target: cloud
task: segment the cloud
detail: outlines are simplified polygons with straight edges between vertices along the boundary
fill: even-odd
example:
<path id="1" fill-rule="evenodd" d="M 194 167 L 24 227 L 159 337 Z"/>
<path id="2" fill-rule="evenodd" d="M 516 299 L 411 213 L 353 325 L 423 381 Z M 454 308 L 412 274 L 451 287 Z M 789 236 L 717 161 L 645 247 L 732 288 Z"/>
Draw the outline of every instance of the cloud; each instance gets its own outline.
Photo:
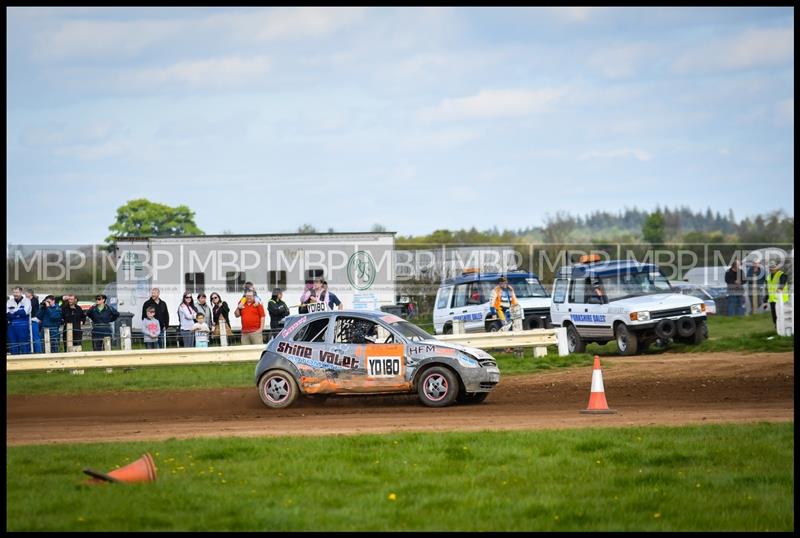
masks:
<path id="1" fill-rule="evenodd" d="M 624 148 L 626 149 L 602 150 L 592 150 L 583 154 L 578 157 L 578 160 L 586 160 L 598 158 L 627 158 L 632 157 L 640 161 L 649 161 L 652 157 L 648 152 L 637 149 Z"/>
<path id="2" fill-rule="evenodd" d="M 72 145 L 55 148 L 52 154 L 63 157 L 74 158 L 83 161 L 94 161 L 110 157 L 116 157 L 128 154 L 132 148 L 130 143 L 123 141 L 109 141 L 98 144 Z"/>
<path id="3" fill-rule="evenodd" d="M 598 51 L 591 54 L 588 61 L 589 65 L 599 72 L 605 77 L 611 79 L 628 78 L 634 76 L 639 66 L 649 59 L 653 50 L 651 46 L 639 44 L 631 44 L 627 45 L 614 47 Z"/>
<path id="4" fill-rule="evenodd" d="M 710 42 L 699 48 L 685 53 L 674 62 L 673 69 L 678 74 L 688 74 L 749 69 L 792 61 L 794 52 L 794 27 L 783 28 L 753 29 L 745 31 L 734 37 Z"/>
<path id="5" fill-rule="evenodd" d="M 268 71 L 271 65 L 271 59 L 265 56 L 256 56 L 248 57 L 233 56 L 220 58 L 180 62 L 164 67 L 126 71 L 119 75 L 118 81 L 122 86 L 145 87 L 159 86 L 167 84 L 177 84 L 186 85 L 194 88 L 207 87 L 219 88 L 236 86 L 262 78 Z"/>
<path id="6" fill-rule="evenodd" d="M 400 145 L 404 150 L 445 150 L 457 147 L 477 139 L 480 137 L 480 133 L 473 130 L 445 130 L 436 132 L 428 132 L 418 135 L 412 135 L 402 141 Z"/>
<path id="7" fill-rule="evenodd" d="M 309 39 L 326 37 L 362 18 L 364 10 L 347 8 L 294 8 L 288 9 L 254 8 L 220 12 L 215 9 L 212 15 L 174 20 L 159 19 L 159 12 L 153 11 L 152 17 L 129 21 L 95 20 L 91 19 L 56 21 L 48 24 L 51 28 L 36 34 L 33 47 L 33 58 L 42 61 L 85 60 L 132 58 L 157 49 L 161 52 L 187 46 L 206 47 L 210 42 L 219 50 L 238 43 L 253 43 Z"/>
<path id="8" fill-rule="evenodd" d="M 586 6 L 584 7 L 565 7 L 549 8 L 550 11 L 563 19 L 572 22 L 584 23 L 588 21 L 593 9 L 595 10 L 600 9 L 597 7 Z"/>
<path id="9" fill-rule="evenodd" d="M 478 94 L 468 97 L 443 100 L 438 106 L 426 108 L 418 111 L 416 116 L 425 121 L 440 120 L 489 119 L 524 116 L 545 111 L 560 99 L 567 92 L 563 89 L 547 88 L 540 90 L 482 90 Z"/>
<path id="10" fill-rule="evenodd" d="M 172 36 L 179 36 L 187 27 L 188 22 L 151 20 L 125 22 L 88 20 L 66 21 L 53 30 L 40 33 L 34 43 L 33 54 L 34 59 L 44 61 L 54 61 L 78 58 L 82 61 L 103 58 L 120 57 L 127 58 L 134 57 Z"/>

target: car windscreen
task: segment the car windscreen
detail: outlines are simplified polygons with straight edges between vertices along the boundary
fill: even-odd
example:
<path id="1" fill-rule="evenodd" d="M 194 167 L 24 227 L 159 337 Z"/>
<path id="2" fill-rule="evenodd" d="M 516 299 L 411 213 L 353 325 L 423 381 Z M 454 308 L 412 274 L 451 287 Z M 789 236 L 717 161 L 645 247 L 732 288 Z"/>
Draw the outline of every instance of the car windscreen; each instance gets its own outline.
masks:
<path id="1" fill-rule="evenodd" d="M 398 332 L 407 339 L 413 341 L 419 341 L 435 339 L 435 337 L 410 322 L 404 321 L 398 321 L 390 324 L 392 328 Z"/>
<path id="2" fill-rule="evenodd" d="M 602 284 L 609 301 L 613 301 L 636 296 L 658 293 L 667 293 L 674 292 L 668 281 L 660 272 L 648 272 L 630 272 L 613 275 L 601 278 Z"/>
<path id="3" fill-rule="evenodd" d="M 549 297 L 549 295 L 536 277 L 528 277 L 526 278 L 509 278 L 509 283 L 514 289 L 517 298 L 545 297 Z"/>

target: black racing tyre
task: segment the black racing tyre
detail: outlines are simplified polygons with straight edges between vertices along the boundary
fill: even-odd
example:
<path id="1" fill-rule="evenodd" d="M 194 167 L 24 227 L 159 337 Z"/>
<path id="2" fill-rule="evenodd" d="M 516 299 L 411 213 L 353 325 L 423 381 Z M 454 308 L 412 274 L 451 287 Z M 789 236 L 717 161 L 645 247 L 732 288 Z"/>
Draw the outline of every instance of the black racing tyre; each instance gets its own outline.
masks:
<path id="1" fill-rule="evenodd" d="M 567 335 L 568 349 L 569 353 L 581 353 L 585 352 L 586 344 L 582 340 L 576 329 L 573 325 L 567 325 Z"/>
<path id="2" fill-rule="evenodd" d="M 275 409 L 280 409 L 288 407 L 297 399 L 299 391 L 296 381 L 290 373 L 281 369 L 272 369 L 264 373 L 259 381 L 258 388 L 259 393 L 262 403 L 268 407 Z"/>
<path id="3" fill-rule="evenodd" d="M 617 346 L 621 355 L 629 356 L 637 354 L 638 349 L 638 338 L 636 334 L 631 331 L 624 323 L 618 323 L 615 329 L 615 334 Z"/>
<path id="4" fill-rule="evenodd" d="M 423 371 L 419 379 L 418 388 L 417 392 L 423 404 L 432 407 L 444 407 L 452 404 L 456 399 L 460 389 L 458 377 L 452 371 L 445 367 L 441 366 L 434 366 Z"/>
<path id="5" fill-rule="evenodd" d="M 677 320 L 677 322 L 675 323 L 678 335 L 684 338 L 687 338 L 691 336 L 695 333 L 695 320 L 688 316 L 684 316 Z"/>
<path id="6" fill-rule="evenodd" d="M 481 403 L 488 397 L 489 393 L 487 392 L 481 392 L 479 393 L 464 393 L 460 394 L 457 398 L 458 403 L 463 404 L 477 404 Z"/>
<path id="7" fill-rule="evenodd" d="M 708 329 L 707 324 L 705 320 L 700 320 L 696 322 L 696 327 L 694 335 L 692 335 L 691 340 L 692 344 L 696 345 L 701 343 L 708 338 Z"/>
<path id="8" fill-rule="evenodd" d="M 667 319 L 662 320 L 656 325 L 654 330 L 656 335 L 661 339 L 666 341 L 671 339 L 675 337 L 676 331 L 676 325 L 674 321 Z"/>

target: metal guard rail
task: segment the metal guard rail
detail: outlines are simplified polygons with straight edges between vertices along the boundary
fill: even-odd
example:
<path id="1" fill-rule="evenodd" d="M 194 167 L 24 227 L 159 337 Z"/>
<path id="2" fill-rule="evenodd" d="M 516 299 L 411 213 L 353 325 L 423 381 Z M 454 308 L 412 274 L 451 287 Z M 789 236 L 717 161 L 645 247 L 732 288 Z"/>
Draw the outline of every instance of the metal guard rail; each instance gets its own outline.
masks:
<path id="1" fill-rule="evenodd" d="M 238 345 L 225 347 L 123 350 L 17 355 L 7 355 L 7 372 L 36 371 L 61 369 L 116 368 L 169 365 L 185 365 L 218 364 L 237 362 L 257 362 L 266 345 Z M 453 335 L 441 335 L 436 338 L 442 341 L 460 344 L 483 349 L 491 349 L 532 346 L 536 349 L 555 344 L 559 345 L 559 355 L 567 355 L 565 332 L 561 329 L 534 329 L 518 332 L 472 333 Z"/>

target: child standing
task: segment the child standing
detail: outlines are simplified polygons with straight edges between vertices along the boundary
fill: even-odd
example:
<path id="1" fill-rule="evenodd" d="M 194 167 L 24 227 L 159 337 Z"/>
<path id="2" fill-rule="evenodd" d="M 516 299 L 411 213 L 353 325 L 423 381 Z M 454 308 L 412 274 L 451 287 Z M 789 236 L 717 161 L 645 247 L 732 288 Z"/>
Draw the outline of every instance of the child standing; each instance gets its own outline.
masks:
<path id="1" fill-rule="evenodd" d="M 147 316 L 143 321 L 143 325 L 144 341 L 146 349 L 159 349 L 159 341 L 161 330 L 159 321 L 155 317 L 155 307 L 149 307 L 146 311 Z"/>
<path id="2" fill-rule="evenodd" d="M 196 314 L 196 321 L 193 326 L 192 329 L 195 335 L 195 347 L 202 348 L 207 348 L 208 346 L 210 330 L 208 325 L 205 321 L 205 316 L 201 313 Z"/>

